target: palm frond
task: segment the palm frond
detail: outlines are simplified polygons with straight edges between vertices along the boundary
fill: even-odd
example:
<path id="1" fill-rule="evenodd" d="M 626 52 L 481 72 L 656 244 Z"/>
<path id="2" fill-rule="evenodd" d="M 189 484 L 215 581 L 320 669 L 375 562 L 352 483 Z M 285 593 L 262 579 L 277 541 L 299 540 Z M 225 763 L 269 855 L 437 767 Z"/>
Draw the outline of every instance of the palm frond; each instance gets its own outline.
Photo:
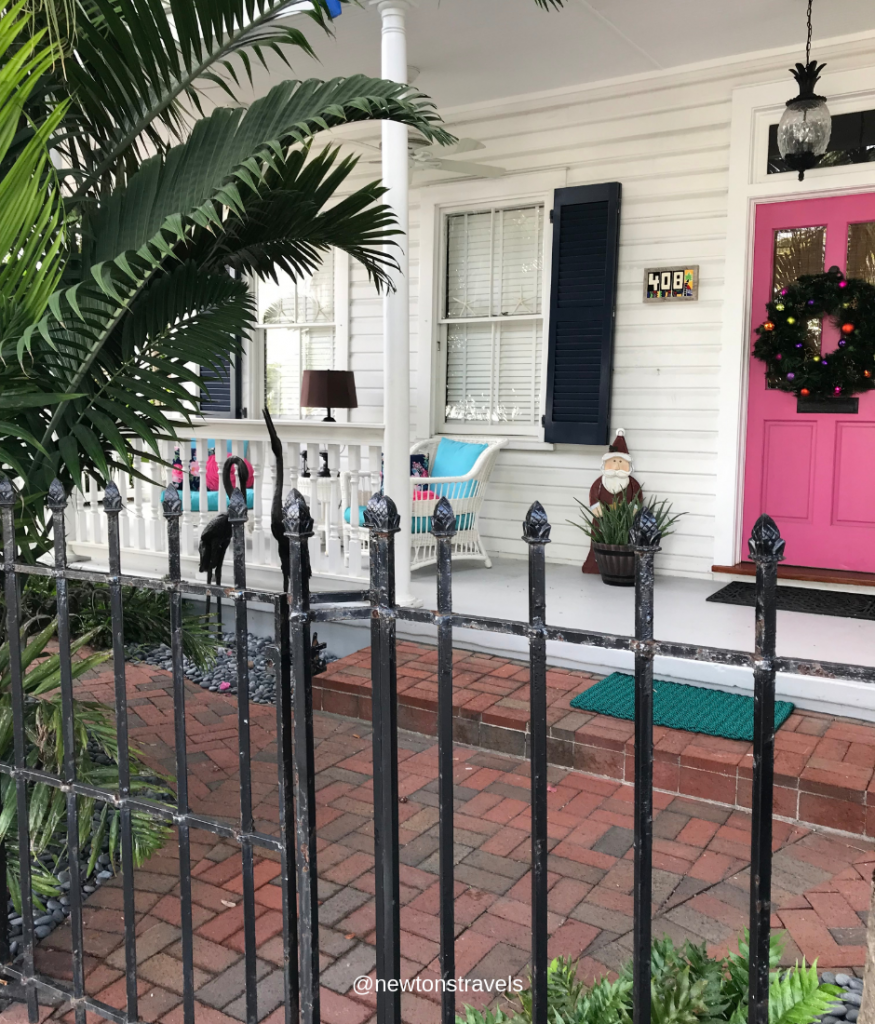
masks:
<path id="1" fill-rule="evenodd" d="M 202 381 L 197 367 L 214 367 L 236 350 L 255 318 L 242 276 L 300 275 L 316 269 L 328 247 L 338 247 L 360 260 L 378 288 L 390 287 L 395 261 L 387 250 L 398 230 L 377 182 L 338 198 L 355 164 L 330 149 L 314 157 L 309 141 L 322 131 L 357 120 L 391 119 L 415 128 L 428 140 L 451 142 L 430 99 L 408 86 L 360 76 L 330 81 L 287 81 L 247 107 L 221 107 L 203 117 L 203 86 L 217 86 L 236 99 L 239 84 L 268 54 L 313 53 L 303 34 L 282 20 L 295 0 L 73 0 L 75 5 L 75 35 L 67 34 L 65 67 L 41 65 L 29 72 L 40 84 L 32 94 L 22 85 L 18 111 L 26 130 L 18 132 L 4 162 L 3 73 L 0 68 L 0 176 L 19 159 L 35 160 L 28 187 L 39 177 L 44 187 L 30 199 L 56 203 L 47 212 L 32 203 L 0 203 L 0 231 L 15 224 L 11 210 L 23 211 L 28 233 L 8 236 L 8 251 L 24 254 L 43 276 L 9 262 L 0 268 L 0 389 L 5 401 L 0 422 L 0 470 L 15 477 L 21 495 L 15 526 L 23 557 L 32 561 L 50 544 L 42 502 L 53 476 L 76 485 L 86 473 L 105 480 L 116 471 L 144 478 L 131 463 L 135 445 L 160 462 L 159 440 L 176 437 L 176 427 L 198 411 Z M 45 150 L 48 139 L 60 158 L 63 214 Z M 326 0 L 309 0 L 311 21 L 330 31 Z M 48 32 L 46 6 L 36 2 L 33 16 L 39 32 Z M 17 179 L 7 172 L 0 185 L 11 191 Z"/>
<path id="2" fill-rule="evenodd" d="M 282 160 L 273 160 L 255 194 L 244 194 L 242 216 L 225 207 L 222 233 L 198 228 L 185 254 L 210 269 L 227 268 L 276 280 L 278 270 L 295 279 L 318 270 L 324 252 L 331 247 L 345 251 L 363 265 L 377 289 L 393 287 L 390 272 L 398 268 L 395 259 L 382 248 L 400 234 L 392 210 L 379 202 L 387 190 L 378 182 L 371 183 L 338 200 L 337 196 L 358 162 L 353 156 L 338 160 L 340 150 L 329 148 L 311 158 L 308 147 L 292 149 Z"/>
<path id="3" fill-rule="evenodd" d="M 49 140 L 64 118 L 68 104 L 61 102 L 36 130 L 31 131 L 23 147 L 16 148 L 29 97 L 60 54 L 57 48 L 47 44 L 47 30 L 33 31 L 27 0 L 20 0 L 6 9 L 0 22 L 0 163 L 3 167 L 0 185 L 0 252 L 7 254 L 0 265 L 0 338 L 18 316 L 31 320 L 41 315 L 60 278 L 64 260 L 63 210 L 49 155 Z"/>
<path id="4" fill-rule="evenodd" d="M 115 189 L 99 207 L 84 218 L 83 268 L 97 268 L 122 253 L 134 252 L 144 259 L 164 254 L 166 239 L 180 240 L 188 224 L 221 227 L 216 203 L 242 214 L 242 192 L 256 193 L 267 169 L 275 160 L 282 161 L 287 146 L 307 140 L 319 132 L 346 122 L 386 118 L 415 127 L 429 137 L 442 140 L 451 138 L 439 125 L 432 103 L 403 85 L 362 76 L 322 82 L 316 80 L 282 82 L 247 108 L 217 108 L 207 117 L 199 120 L 187 141 L 145 162 L 125 186 Z"/>
<path id="5" fill-rule="evenodd" d="M 71 175 L 76 179 L 75 198 L 81 200 L 102 183 L 118 183 L 135 171 L 149 152 L 162 152 L 185 134 L 193 118 L 204 114 L 199 91 L 206 85 L 217 86 L 235 101 L 243 78 L 251 84 L 253 59 L 266 66 L 265 53 L 274 52 L 288 65 L 287 50 L 314 54 L 303 32 L 282 20 L 298 0 L 211 0 L 210 4 L 171 0 L 166 5 L 150 0 L 120 0 L 113 4 L 94 0 L 84 6 L 91 16 L 78 19 L 76 46 L 77 64 L 69 69 L 67 87 L 71 89 L 82 115 L 83 134 L 70 136 L 66 148 Z M 311 18 L 328 31 L 331 23 L 324 0 L 311 0 Z M 416 91 L 405 89 L 409 102 L 415 102 Z"/>
<path id="6" fill-rule="evenodd" d="M 59 391 L 80 395 L 45 410 L 23 410 L 20 418 L 37 413 L 48 458 L 34 453 L 26 476 L 32 487 L 46 488 L 55 474 L 78 485 L 85 471 L 107 479 L 115 452 L 119 464 L 129 472 L 134 446 L 150 445 L 158 456 L 155 439 L 175 436 L 174 417 L 188 423 L 197 409 L 201 378 L 190 365 L 215 366 L 239 345 L 238 339 L 254 322 L 254 304 L 245 282 L 221 273 L 209 273 L 189 260 L 147 282 L 124 307 L 125 317 L 97 287 L 79 292 L 75 336 L 58 320 L 48 326 L 51 344 L 38 335 L 32 373 L 46 392 L 54 382 Z"/>
<path id="7" fill-rule="evenodd" d="M 66 148 L 71 173 L 78 179 L 77 192 L 83 197 L 100 182 L 117 181 L 134 171 L 149 152 L 160 152 L 184 133 L 189 113 L 202 113 L 198 87 L 211 83 L 227 88 L 239 73 L 251 78 L 251 59 L 247 51 L 274 50 L 285 60 L 285 47 L 297 48 L 308 54 L 312 51 L 302 32 L 279 22 L 296 0 L 215 0 L 208 4 L 171 0 L 168 4 L 144 0 L 120 0 L 116 3 L 84 0 L 77 26 L 76 62 L 70 62 L 66 85 L 76 99 L 82 132 L 69 138 Z"/>

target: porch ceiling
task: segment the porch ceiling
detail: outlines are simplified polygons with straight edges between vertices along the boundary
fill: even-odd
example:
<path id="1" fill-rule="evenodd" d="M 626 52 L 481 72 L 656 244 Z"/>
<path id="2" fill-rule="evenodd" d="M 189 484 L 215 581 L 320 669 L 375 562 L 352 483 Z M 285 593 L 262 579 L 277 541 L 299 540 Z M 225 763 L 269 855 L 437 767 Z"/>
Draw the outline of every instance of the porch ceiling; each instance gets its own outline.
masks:
<path id="1" fill-rule="evenodd" d="M 804 0 L 734 0 L 730 3 L 653 0 L 568 0 L 565 10 L 546 14 L 531 0 L 420 0 L 408 23 L 409 63 L 422 71 L 416 84 L 443 108 L 623 76 L 778 47 L 804 45 Z M 332 40 L 311 29 L 308 34 L 321 62 L 296 58 L 294 76 L 324 78 L 358 73 L 380 74 L 380 18 L 365 0 L 361 7 L 346 6 Z M 869 0 L 817 0 L 814 13 L 815 41 L 875 29 L 875 5 Z M 256 91 L 263 92 L 282 72 L 278 60 L 272 72 L 260 71 Z"/>

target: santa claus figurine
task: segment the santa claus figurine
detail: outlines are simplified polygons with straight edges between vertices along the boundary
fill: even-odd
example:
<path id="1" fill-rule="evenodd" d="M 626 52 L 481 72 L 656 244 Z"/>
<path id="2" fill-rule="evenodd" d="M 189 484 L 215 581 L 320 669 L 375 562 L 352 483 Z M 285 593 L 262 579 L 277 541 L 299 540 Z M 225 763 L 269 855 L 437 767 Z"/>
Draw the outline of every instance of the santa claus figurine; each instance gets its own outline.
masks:
<path id="1" fill-rule="evenodd" d="M 625 431 L 618 427 L 615 438 L 608 451 L 602 456 L 602 474 L 591 486 L 589 497 L 590 508 L 596 516 L 600 515 L 603 505 L 612 505 L 619 495 L 624 495 L 627 503 L 641 493 L 642 489 L 638 481 L 631 475 L 632 461 L 625 439 Z M 591 547 L 582 569 L 584 573 L 598 574 L 599 570 Z"/>

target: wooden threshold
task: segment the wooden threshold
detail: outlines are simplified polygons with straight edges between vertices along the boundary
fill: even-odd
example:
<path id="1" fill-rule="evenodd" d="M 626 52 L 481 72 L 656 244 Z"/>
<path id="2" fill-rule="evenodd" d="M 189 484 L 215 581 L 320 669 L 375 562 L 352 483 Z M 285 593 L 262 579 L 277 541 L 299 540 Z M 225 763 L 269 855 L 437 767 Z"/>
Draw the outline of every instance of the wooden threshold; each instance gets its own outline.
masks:
<path id="1" fill-rule="evenodd" d="M 821 583 L 826 584 L 875 587 L 875 573 L 870 573 L 842 570 L 794 566 L 781 563 L 778 567 L 778 575 L 779 579 Z M 712 572 L 717 573 L 752 577 L 756 575 L 756 565 L 749 561 L 741 561 L 732 566 L 712 565 Z"/>

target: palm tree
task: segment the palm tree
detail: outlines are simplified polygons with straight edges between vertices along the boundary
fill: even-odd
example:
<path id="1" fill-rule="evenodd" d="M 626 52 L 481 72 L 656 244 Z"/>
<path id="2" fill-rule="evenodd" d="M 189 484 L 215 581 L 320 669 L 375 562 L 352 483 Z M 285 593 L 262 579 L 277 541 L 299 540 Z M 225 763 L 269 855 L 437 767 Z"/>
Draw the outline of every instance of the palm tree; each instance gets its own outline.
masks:
<path id="1" fill-rule="evenodd" d="M 293 51 L 312 52 L 303 33 L 281 20 L 295 0 L 166 0 L 77 0 L 74 34 L 65 39 L 63 62 L 53 53 L 30 69 L 5 124 L 0 127 L 0 188 L 11 187 L 19 160 L 41 154 L 26 178 L 41 214 L 6 238 L 8 258 L 0 267 L 0 384 L 4 397 L 0 436 L 0 471 L 16 478 L 24 497 L 18 522 L 26 556 L 36 556 L 48 543 L 40 507 L 53 477 L 77 486 L 86 472 L 105 480 L 117 469 L 131 474 L 134 444 L 147 445 L 157 461 L 160 440 L 177 437 L 175 424 L 196 415 L 201 379 L 191 366 L 217 367 L 254 323 L 253 303 L 243 275 L 299 274 L 315 270 L 328 247 L 339 247 L 361 261 L 378 288 L 388 287 L 394 262 L 383 246 L 397 233 L 377 182 L 341 196 L 356 161 L 339 158 L 337 150 L 311 151 L 316 135 L 340 124 L 369 119 L 397 119 L 437 142 L 450 141 L 430 100 L 408 86 L 362 76 L 327 81 L 283 81 L 250 105 L 205 108 L 203 90 L 208 85 L 230 96 L 270 49 L 287 61 Z M 34 36 L 14 31 L 27 17 L 21 0 L 0 13 L 0 45 L 24 56 L 47 29 L 45 13 L 36 10 Z M 311 0 L 313 22 L 327 28 L 327 0 Z"/>
<path id="2" fill-rule="evenodd" d="M 4 168 L 0 182 L 0 251 L 21 256 L 0 262 L 0 332 L 5 333 L 16 326 L 33 320 L 42 313 L 59 282 L 63 265 L 63 212 L 57 187 L 44 187 L 54 178 L 47 144 L 66 114 L 67 104 L 61 101 L 23 140 L 18 138 L 25 112 L 41 79 L 59 58 L 60 52 L 49 40 L 46 28 L 34 32 L 29 12 L 29 0 L 19 0 L 5 8 L 0 23 L 0 167 Z"/>

